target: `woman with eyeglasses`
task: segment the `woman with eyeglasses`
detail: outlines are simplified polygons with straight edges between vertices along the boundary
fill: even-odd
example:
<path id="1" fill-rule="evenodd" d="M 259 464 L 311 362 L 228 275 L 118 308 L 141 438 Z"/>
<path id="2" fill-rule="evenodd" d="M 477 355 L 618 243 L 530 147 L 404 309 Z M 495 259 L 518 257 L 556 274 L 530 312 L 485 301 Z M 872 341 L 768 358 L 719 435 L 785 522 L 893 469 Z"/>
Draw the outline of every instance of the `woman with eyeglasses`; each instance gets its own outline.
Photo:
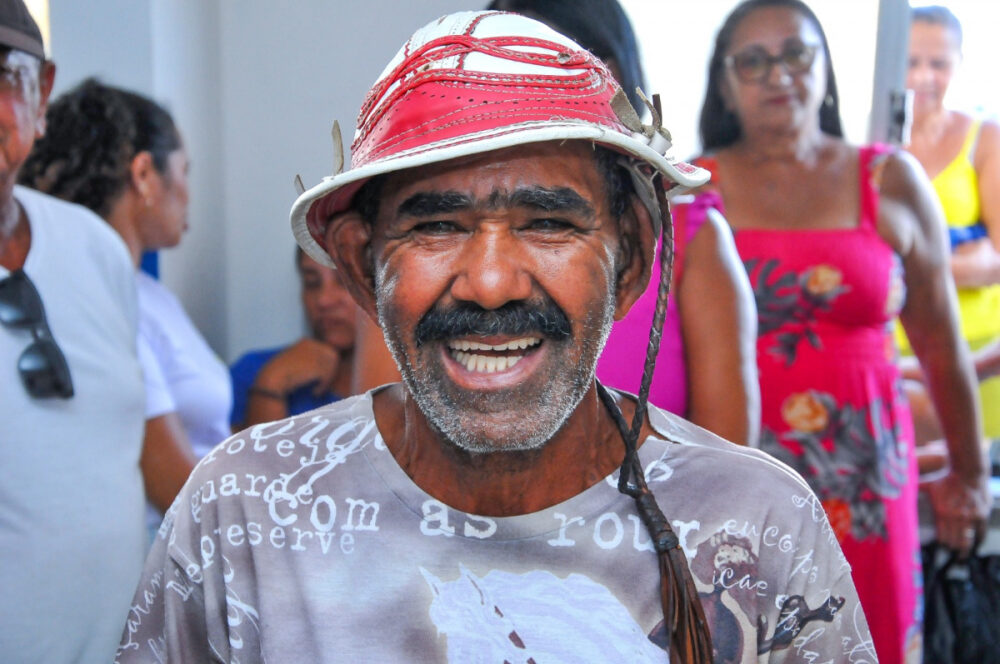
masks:
<path id="1" fill-rule="evenodd" d="M 207 344 L 172 293 L 138 268 L 143 252 L 177 246 L 187 226 L 188 158 L 181 137 L 168 111 L 146 97 L 89 79 L 55 100 L 46 113 L 48 132 L 36 145 L 20 174 L 21 182 L 39 190 L 88 207 L 102 217 L 121 236 L 135 264 L 139 307 L 139 357 L 143 368 L 146 390 L 146 423 L 141 464 L 149 503 L 147 525 L 155 530 L 197 460 L 230 434 L 228 419 L 232 398 L 228 369 Z"/>
<path id="2" fill-rule="evenodd" d="M 923 365 L 940 412 L 954 463 L 948 475 L 929 489 L 939 540 L 966 553 L 984 532 L 989 503 L 970 360 L 958 331 L 954 289 L 948 270 L 940 216 L 922 168 L 908 155 L 876 146 L 853 147 L 842 139 L 837 93 L 827 40 L 815 14 L 800 0 L 748 0 L 732 11 L 717 35 L 700 123 L 705 157 L 700 162 L 714 173 L 710 186 L 720 192 L 738 249 L 753 287 L 758 310 L 758 365 L 762 402 L 761 447 L 794 468 L 811 484 L 847 557 L 874 639 L 874 648 L 882 664 L 902 662 L 921 648 L 920 570 L 916 507 L 917 477 L 910 416 L 901 388 L 890 325 L 898 313 Z M 801 574 L 809 574 L 809 552 L 803 550 Z"/>

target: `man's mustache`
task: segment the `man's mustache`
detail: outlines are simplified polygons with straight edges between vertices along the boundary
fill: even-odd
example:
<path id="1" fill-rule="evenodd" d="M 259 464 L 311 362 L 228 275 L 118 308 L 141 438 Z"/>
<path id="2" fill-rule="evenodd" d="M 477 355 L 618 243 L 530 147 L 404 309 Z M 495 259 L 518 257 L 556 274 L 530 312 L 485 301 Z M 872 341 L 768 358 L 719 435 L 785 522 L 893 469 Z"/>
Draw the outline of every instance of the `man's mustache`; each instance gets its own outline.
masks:
<path id="1" fill-rule="evenodd" d="M 463 303 L 453 307 L 443 308 L 436 307 L 426 313 L 419 322 L 415 331 L 415 339 L 418 346 L 428 342 L 441 341 L 469 336 L 538 336 L 556 340 L 563 340 L 571 337 L 571 327 L 567 316 L 550 298 L 540 302 L 516 301 L 510 302 L 496 309 L 486 309 L 470 303 Z"/>

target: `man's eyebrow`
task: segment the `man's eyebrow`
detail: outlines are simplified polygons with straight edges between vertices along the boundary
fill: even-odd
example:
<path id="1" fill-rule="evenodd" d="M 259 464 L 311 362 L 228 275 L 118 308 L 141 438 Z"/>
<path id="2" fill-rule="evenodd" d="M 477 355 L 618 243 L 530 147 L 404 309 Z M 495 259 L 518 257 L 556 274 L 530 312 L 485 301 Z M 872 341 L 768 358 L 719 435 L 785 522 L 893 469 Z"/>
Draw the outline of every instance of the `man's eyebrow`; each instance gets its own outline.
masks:
<path id="1" fill-rule="evenodd" d="M 454 191 L 444 192 L 423 192 L 414 194 L 401 203 L 397 211 L 398 216 L 421 217 L 430 217 L 441 214 L 445 214 L 468 209 L 473 207 L 473 202 L 470 196 Z"/>
<path id="2" fill-rule="evenodd" d="M 573 189 L 566 187 L 547 188 L 543 187 L 523 187 L 510 192 L 503 190 L 493 190 L 485 200 L 476 200 L 465 194 L 454 191 L 416 193 L 405 200 L 398 208 L 398 215 L 413 217 L 430 217 L 480 207 L 493 210 L 503 207 L 524 207 L 546 212 L 571 212 L 580 213 L 591 219 L 597 214 L 592 205 Z"/>
<path id="3" fill-rule="evenodd" d="M 547 188 L 541 187 L 527 187 L 517 189 L 512 193 L 508 194 L 504 192 L 492 192 L 488 204 L 492 207 L 503 205 L 510 207 L 525 207 L 547 212 L 568 212 L 581 213 L 588 218 L 592 218 L 596 215 L 596 211 L 591 204 L 573 189 L 566 187 Z"/>

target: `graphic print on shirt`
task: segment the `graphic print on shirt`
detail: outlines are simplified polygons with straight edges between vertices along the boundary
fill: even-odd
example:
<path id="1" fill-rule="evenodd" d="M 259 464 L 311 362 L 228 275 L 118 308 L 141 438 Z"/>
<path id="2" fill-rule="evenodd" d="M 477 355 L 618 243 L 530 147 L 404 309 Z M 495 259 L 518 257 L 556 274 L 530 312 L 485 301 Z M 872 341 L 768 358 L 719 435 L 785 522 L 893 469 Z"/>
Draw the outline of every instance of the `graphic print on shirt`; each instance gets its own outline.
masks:
<path id="1" fill-rule="evenodd" d="M 300 504 L 313 504 L 315 483 L 338 466 L 344 464 L 349 456 L 358 452 L 374 438 L 370 434 L 375 428 L 375 422 L 361 423 L 359 432 L 359 422 L 350 420 L 324 434 L 324 440 L 317 436 L 330 424 L 324 419 L 314 416 L 313 427 L 297 442 L 311 450 L 311 454 L 300 458 L 300 467 L 290 473 L 283 473 L 268 485 L 263 498 L 268 505 L 272 519 L 280 525 L 287 525 L 288 517 L 280 517 L 279 512 L 283 506 L 290 512 L 296 510 Z M 282 435 L 296 423 L 290 419 L 284 427 L 265 435 L 261 427 L 251 428 L 251 437 L 256 441 Z M 373 530 L 378 530 L 373 524 L 378 512 L 378 504 L 362 509 L 366 512 L 375 511 L 371 518 Z M 326 507 L 331 522 L 337 512 L 334 504 Z"/>
<path id="2" fill-rule="evenodd" d="M 782 332 L 775 335 L 774 342 L 769 352 L 783 359 L 788 367 L 796 361 L 799 344 L 805 341 L 817 350 L 822 350 L 822 343 L 814 328 L 817 313 L 829 311 L 834 300 L 850 290 L 850 286 L 844 285 L 842 273 L 835 267 L 824 264 L 815 265 L 800 273 L 789 271 L 775 275 L 780 262 L 776 259 L 768 259 L 761 264 L 760 259 L 752 258 L 743 263 L 751 279 L 758 313 L 758 338 L 784 327 Z"/>
<path id="3" fill-rule="evenodd" d="M 597 661 L 664 662 L 664 652 L 647 638 L 625 607 L 607 588 L 584 575 L 576 573 L 560 578 L 548 571 L 535 571 L 519 574 L 494 569 L 480 578 L 460 564 L 457 579 L 444 581 L 422 567 L 420 571 L 433 593 L 428 615 L 440 634 L 447 638 L 448 661 L 456 663 L 476 661 L 526 664 L 553 661 Z M 573 635 L 569 638 L 552 638 L 556 635 Z"/>
<path id="4" fill-rule="evenodd" d="M 838 403 L 832 394 L 813 390 L 787 395 L 781 407 L 781 415 L 789 429 L 779 436 L 765 425 L 761 430 L 760 448 L 796 469 L 818 494 L 840 542 L 849 534 L 860 541 L 871 536 L 886 538 L 884 498 L 898 498 L 907 480 L 908 462 L 905 442 L 881 399 L 875 398 L 869 404 L 860 406 Z"/>
<path id="5" fill-rule="evenodd" d="M 378 661 L 657 661 L 665 661 L 657 566 L 649 537 L 630 499 L 620 497 L 613 474 L 574 500 L 512 520 L 467 514 L 430 497 L 405 476 L 377 431 L 369 402 L 357 399 L 280 422 L 257 426 L 230 438 L 205 457 L 165 519 L 150 557 L 154 562 L 135 597 L 120 652 L 122 663 L 159 661 L 167 652 L 208 653 L 217 660 L 250 664 L 291 646 L 302 661 L 335 661 L 343 651 L 376 653 Z M 782 493 L 781 520 L 748 504 L 704 507 L 705 497 L 690 504 L 670 500 L 672 524 L 689 561 L 708 564 L 708 574 L 695 577 L 701 600 L 716 603 L 714 635 L 723 644 L 742 644 L 741 658 L 718 661 L 750 661 L 761 647 L 794 661 L 826 661 L 849 649 L 867 653 L 870 641 L 854 597 L 842 608 L 835 601 L 850 592 L 849 571 L 819 501 L 795 478 Z M 756 457 L 738 460 L 740 477 L 751 466 L 775 463 L 747 450 L 719 450 L 648 440 L 641 450 L 647 483 L 661 496 L 688 496 L 691 475 L 683 464 L 707 464 L 720 454 Z M 369 626 L 389 609 L 407 628 L 398 633 L 373 634 Z M 776 468 L 766 475 L 784 485 L 792 472 Z M 672 429 L 683 441 L 693 433 L 678 421 Z M 190 622 L 168 618 L 186 614 Z"/>
<path id="6" fill-rule="evenodd" d="M 811 609 L 809 600 L 801 595 L 775 597 L 774 601 L 780 606 L 780 612 L 773 626 L 769 625 L 766 616 L 758 612 L 759 597 L 767 594 L 767 585 L 759 571 L 759 557 L 754 553 L 751 541 L 743 535 L 723 530 L 702 542 L 690 563 L 692 572 L 702 587 L 710 585 L 711 591 L 700 590 L 699 595 L 712 636 L 714 664 L 737 664 L 742 662 L 748 641 L 754 643 L 758 655 L 790 648 L 810 622 L 832 622 L 846 602 L 846 598 L 829 596 L 824 601 L 814 600 L 817 608 Z M 663 630 L 662 622 L 658 629 Z"/>

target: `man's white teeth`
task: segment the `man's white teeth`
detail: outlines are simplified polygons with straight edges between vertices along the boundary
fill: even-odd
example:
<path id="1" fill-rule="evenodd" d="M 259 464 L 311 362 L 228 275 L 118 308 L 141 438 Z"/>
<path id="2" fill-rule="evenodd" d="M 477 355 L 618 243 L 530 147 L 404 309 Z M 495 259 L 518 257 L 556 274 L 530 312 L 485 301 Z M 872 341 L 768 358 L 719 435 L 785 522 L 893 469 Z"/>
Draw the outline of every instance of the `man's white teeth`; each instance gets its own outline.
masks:
<path id="1" fill-rule="evenodd" d="M 469 372 L 490 373 L 504 371 L 511 368 L 525 356 L 523 354 L 513 355 L 486 355 L 480 354 L 475 351 L 490 351 L 497 352 L 522 350 L 536 346 L 541 343 L 541 339 L 537 337 L 523 337 L 499 344 L 488 344 L 467 340 L 459 340 L 451 341 L 448 345 L 454 359 L 465 367 Z"/>
<path id="2" fill-rule="evenodd" d="M 450 349 L 457 351 L 481 350 L 490 351 L 501 351 L 523 349 L 539 344 L 542 339 L 534 337 L 524 337 L 496 345 L 485 344 L 473 341 L 463 340 L 453 341 L 449 343 Z"/>
<path id="3" fill-rule="evenodd" d="M 486 356 L 458 351 L 453 353 L 456 360 L 464 366 L 468 371 L 472 371 L 484 373 L 492 373 L 505 370 L 513 367 L 524 356 Z"/>

